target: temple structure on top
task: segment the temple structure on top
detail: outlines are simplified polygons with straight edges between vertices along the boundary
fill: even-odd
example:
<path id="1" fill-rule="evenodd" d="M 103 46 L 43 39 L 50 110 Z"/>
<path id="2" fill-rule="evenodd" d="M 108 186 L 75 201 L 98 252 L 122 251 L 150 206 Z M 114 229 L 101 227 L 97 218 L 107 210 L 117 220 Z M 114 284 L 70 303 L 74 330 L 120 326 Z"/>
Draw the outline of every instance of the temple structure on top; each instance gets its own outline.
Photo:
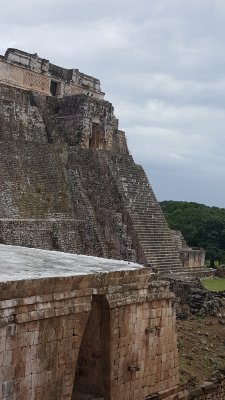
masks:
<path id="1" fill-rule="evenodd" d="M 35 91 L 46 95 L 50 95 L 59 97 L 78 94 L 85 94 L 98 99 L 104 99 L 104 94 L 101 90 L 99 80 L 88 75 L 82 73 L 77 69 L 68 69 L 56 66 L 45 59 L 39 57 L 38 54 L 31 54 L 20 50 L 9 48 L 6 52 L 4 56 L 0 56 L 0 82 L 8 84 L 22 89 Z"/>

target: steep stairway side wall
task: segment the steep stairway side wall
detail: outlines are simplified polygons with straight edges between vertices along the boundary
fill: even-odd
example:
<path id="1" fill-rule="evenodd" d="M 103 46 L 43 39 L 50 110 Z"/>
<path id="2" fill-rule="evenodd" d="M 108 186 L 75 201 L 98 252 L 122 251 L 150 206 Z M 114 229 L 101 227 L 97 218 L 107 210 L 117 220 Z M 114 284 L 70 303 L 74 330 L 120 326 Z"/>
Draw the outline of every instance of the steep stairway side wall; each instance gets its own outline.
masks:
<path id="1" fill-rule="evenodd" d="M 104 152 L 102 155 L 108 163 L 110 170 L 122 199 L 126 210 L 131 220 L 139 242 L 140 247 L 142 248 L 145 259 L 148 264 L 162 272 L 175 271 L 179 271 L 181 267 L 178 253 L 175 247 L 168 227 L 163 215 L 159 204 L 156 199 L 148 180 L 142 168 L 134 163 L 133 158 L 129 155 L 114 155 Z"/>
<path id="2" fill-rule="evenodd" d="M 70 147 L 67 165 L 68 174 L 72 177 L 71 184 L 71 190 L 74 194 L 74 205 L 77 201 L 77 208 L 84 201 L 86 205 L 85 210 L 86 217 L 92 222 L 105 256 L 109 258 L 122 259 L 136 261 L 137 257 L 137 245 L 135 241 L 135 236 L 129 231 L 129 222 L 127 218 L 127 214 L 124 209 L 123 202 L 111 174 L 108 164 L 99 155 L 101 151 L 90 149 L 86 149 Z"/>

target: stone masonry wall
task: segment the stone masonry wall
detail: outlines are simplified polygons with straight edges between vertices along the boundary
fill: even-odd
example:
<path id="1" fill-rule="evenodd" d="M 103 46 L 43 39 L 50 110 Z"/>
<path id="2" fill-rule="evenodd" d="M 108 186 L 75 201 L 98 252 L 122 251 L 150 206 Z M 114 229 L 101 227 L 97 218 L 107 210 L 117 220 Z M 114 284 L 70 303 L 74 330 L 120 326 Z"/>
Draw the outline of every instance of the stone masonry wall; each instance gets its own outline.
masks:
<path id="1" fill-rule="evenodd" d="M 201 271 L 205 264 L 205 250 L 201 248 L 192 248 L 188 246 L 181 232 L 179 231 L 171 230 L 172 237 L 176 247 L 179 253 L 180 258 L 183 269 L 183 271 L 187 271 L 189 270 L 193 272 Z"/>
<path id="2" fill-rule="evenodd" d="M 18 146 L 20 144 L 29 142 L 47 144 L 48 140 L 45 123 L 44 122 L 43 117 L 34 102 L 34 98 L 32 94 L 6 85 L 0 85 L 0 141 L 3 142 L 9 143 L 10 141 L 17 142 Z M 39 102 L 41 103 L 46 99 L 39 95 Z"/>
<path id="3" fill-rule="evenodd" d="M 199 268 L 204 267 L 205 261 L 205 251 L 202 249 L 186 249 L 188 250 L 184 250 L 180 251 L 180 258 L 183 266 L 187 269 L 187 268 L 194 271 L 198 269 Z"/>
<path id="4" fill-rule="evenodd" d="M 38 219 L 34 220 L 24 219 L 0 219 L 0 243 L 3 244 L 22 246 L 67 252 L 82 254 L 90 254 L 96 256 L 103 256 L 103 251 L 96 232 L 88 221 L 83 219 L 69 219 L 59 220 L 55 219 L 47 220 Z"/>
<path id="5" fill-rule="evenodd" d="M 128 152 L 125 135 L 123 132 L 118 130 L 118 121 L 115 116 L 112 104 L 106 101 L 93 101 L 93 99 L 83 95 L 79 96 L 73 96 L 65 97 L 61 99 L 49 98 L 47 104 L 53 116 L 55 112 L 55 122 L 62 138 L 71 146 L 75 146 L 79 145 L 83 148 L 102 149 L 127 154 Z"/>
<path id="6" fill-rule="evenodd" d="M 108 324 L 105 324 L 104 309 L 107 314 L 107 307 L 103 308 L 101 302 L 93 300 L 91 312 L 85 329 L 80 348 L 73 391 L 73 396 L 75 400 L 80 396 L 78 395 L 87 393 L 93 396 L 97 395 L 101 397 L 104 396 L 104 387 L 103 380 L 104 372 L 107 370 L 109 353 L 107 358 L 104 350 L 103 335 L 103 323 L 104 325 L 104 335 L 107 340 L 107 332 Z"/>
<path id="7" fill-rule="evenodd" d="M 66 173 L 64 166 L 65 162 L 63 158 L 63 148 L 59 146 L 40 145 L 36 143 L 26 144 L 20 144 L 16 142 L 2 142 L 0 148 L 0 171 L 1 169 L 0 180 L 1 189 L 0 198 L 0 218 L 36 219 L 51 218 L 67 219 L 73 217 L 73 206 L 71 200 L 71 195 L 68 188 Z"/>
<path id="8" fill-rule="evenodd" d="M 0 61 L 0 82 L 28 90 L 32 90 L 40 92 L 44 94 L 49 95 L 49 85 L 50 85 L 48 76 L 31 71 L 25 69 L 18 66 L 9 64 L 4 61 Z"/>
<path id="9" fill-rule="evenodd" d="M 105 400 L 132 400 L 143 399 L 144 395 L 153 393 L 157 389 L 168 388 L 178 383 L 178 360 L 175 330 L 175 316 L 172 310 L 173 297 L 168 288 L 169 283 L 156 281 L 148 268 L 131 271 L 119 271 L 98 275 L 79 276 L 61 278 L 57 277 L 52 278 L 6 282 L 0 284 L 0 399 L 9 400 L 71 400 L 72 392 L 77 390 L 89 395 L 91 390 L 95 395 L 99 395 L 99 376 L 90 374 L 78 375 L 83 368 L 96 366 L 102 356 L 104 367 L 99 364 L 98 370 L 102 373 L 101 389 Z M 85 327 L 93 329 L 92 334 L 100 329 L 100 335 L 92 343 L 94 351 L 90 353 L 93 364 L 82 364 L 82 352 L 88 342 L 85 335 Z M 96 314 L 93 300 L 106 310 L 104 322 L 95 328 L 88 324 L 88 318 Z"/>
<path id="10" fill-rule="evenodd" d="M 189 389 L 184 385 L 177 386 L 171 389 L 166 390 L 147 397 L 147 400 L 205 400 L 224 400 L 225 396 L 225 378 L 224 376 L 209 382 L 205 382 L 197 388 L 193 389 Z"/>
<path id="11" fill-rule="evenodd" d="M 100 157 L 100 153 L 93 150 L 85 149 L 75 149 L 74 147 L 70 149 L 68 160 L 67 169 L 70 176 L 71 187 L 73 187 L 74 199 L 80 199 L 77 206 L 79 210 L 80 217 L 83 218 L 82 211 L 86 214 L 89 212 L 90 218 L 94 213 L 95 217 L 95 223 L 98 228 L 99 236 L 104 247 L 105 253 L 111 258 L 137 260 L 137 256 L 138 246 L 134 239 L 134 236 L 130 230 L 125 208 L 121 200 L 116 183 L 112 178 L 108 164 Z M 81 211 L 80 207 L 82 201 L 79 194 L 83 194 L 83 202 L 87 204 Z M 75 165 L 77 169 L 77 173 L 75 175 Z"/>
<path id="12" fill-rule="evenodd" d="M 154 300 L 149 308 L 148 303 L 137 304 L 133 304 L 128 307 L 115 308 L 111 314 L 111 334 L 110 338 L 112 359 L 111 380 L 112 399 L 116 399 L 125 400 L 130 398 L 139 399 L 143 399 L 150 394 L 177 384 L 178 378 L 179 361 L 175 347 L 176 335 L 174 335 L 175 327 L 175 317 L 169 300 Z"/>

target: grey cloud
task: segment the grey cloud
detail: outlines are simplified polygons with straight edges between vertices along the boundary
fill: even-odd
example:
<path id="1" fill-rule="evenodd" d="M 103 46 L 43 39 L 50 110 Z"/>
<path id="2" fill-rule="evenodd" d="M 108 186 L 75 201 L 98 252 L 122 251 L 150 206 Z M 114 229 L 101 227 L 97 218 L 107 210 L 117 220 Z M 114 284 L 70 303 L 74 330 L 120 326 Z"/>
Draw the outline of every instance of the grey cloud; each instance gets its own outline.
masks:
<path id="1" fill-rule="evenodd" d="M 207 204 L 211 206 L 215 206 L 224 207 L 224 198 L 223 191 L 221 191 L 221 177 L 216 177 L 212 180 L 206 175 L 199 173 L 195 170 L 195 176 L 193 180 L 193 173 L 177 167 L 172 167 L 162 168 L 150 163 L 146 166 L 146 170 L 153 186 L 157 197 L 160 201 L 164 200 L 193 201 L 204 204 L 206 203 L 203 199 L 207 198 Z M 183 189 L 177 192 L 177 188 L 181 188 Z M 193 191 L 195 195 L 193 198 Z"/>

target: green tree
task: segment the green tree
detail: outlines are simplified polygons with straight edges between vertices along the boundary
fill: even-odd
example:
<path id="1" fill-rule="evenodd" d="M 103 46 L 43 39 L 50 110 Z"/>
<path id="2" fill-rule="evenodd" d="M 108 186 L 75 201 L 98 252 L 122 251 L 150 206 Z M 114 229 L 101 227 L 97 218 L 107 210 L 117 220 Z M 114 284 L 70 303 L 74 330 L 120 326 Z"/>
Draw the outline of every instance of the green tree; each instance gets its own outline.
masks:
<path id="1" fill-rule="evenodd" d="M 210 265 L 214 266 L 214 261 L 225 262 L 225 209 L 214 207 L 209 207 L 205 205 L 191 202 L 185 202 L 165 201 L 160 203 L 166 219 L 171 229 L 180 230 L 188 244 L 189 245 L 195 247 L 203 247 L 206 251 L 206 256 L 210 261 Z"/>
<path id="2" fill-rule="evenodd" d="M 199 228 L 198 235 L 198 244 L 206 250 L 206 255 L 210 260 L 210 266 L 213 267 L 216 260 L 221 261 L 225 255 L 225 221 L 220 219 L 212 219 L 205 221 L 203 221 Z"/>

